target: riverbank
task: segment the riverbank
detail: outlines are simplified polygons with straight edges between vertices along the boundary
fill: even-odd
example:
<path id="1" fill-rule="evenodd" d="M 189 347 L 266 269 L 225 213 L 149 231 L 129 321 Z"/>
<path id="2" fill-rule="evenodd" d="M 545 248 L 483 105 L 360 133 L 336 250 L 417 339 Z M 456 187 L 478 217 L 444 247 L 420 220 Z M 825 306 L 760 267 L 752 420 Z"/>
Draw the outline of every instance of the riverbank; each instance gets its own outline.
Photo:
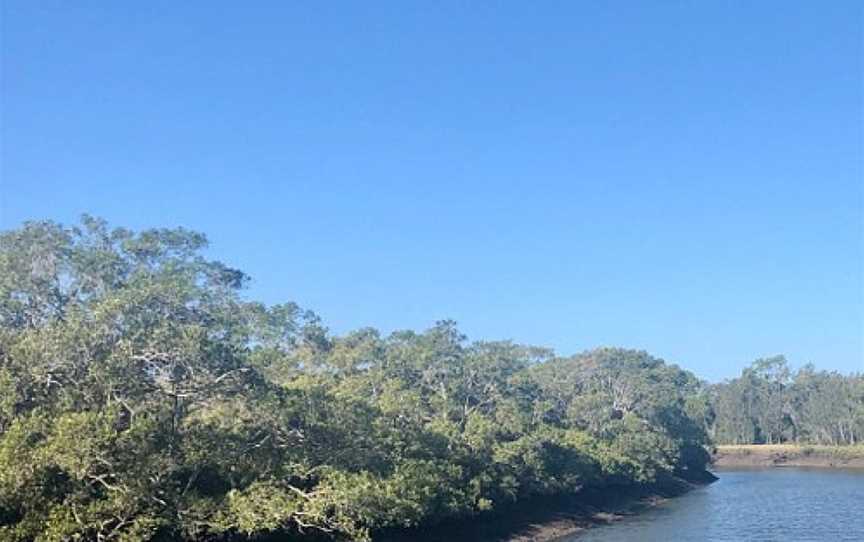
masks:
<path id="1" fill-rule="evenodd" d="M 649 485 L 596 489 L 586 489 L 574 495 L 538 498 L 516 504 L 498 512 L 458 521 L 442 523 L 434 527 L 376 534 L 374 540 L 382 542 L 463 542 L 473 541 L 496 542 L 553 542 L 596 526 L 608 524 L 633 515 L 716 480 L 710 473 L 704 472 L 687 480 L 676 477 L 669 477 Z"/>
<path id="2" fill-rule="evenodd" d="M 781 445 L 728 445 L 718 446 L 713 457 L 713 465 L 718 468 L 753 467 L 813 467 L 836 468 L 864 468 L 864 445 L 848 446 L 830 446 L 783 444 Z"/>

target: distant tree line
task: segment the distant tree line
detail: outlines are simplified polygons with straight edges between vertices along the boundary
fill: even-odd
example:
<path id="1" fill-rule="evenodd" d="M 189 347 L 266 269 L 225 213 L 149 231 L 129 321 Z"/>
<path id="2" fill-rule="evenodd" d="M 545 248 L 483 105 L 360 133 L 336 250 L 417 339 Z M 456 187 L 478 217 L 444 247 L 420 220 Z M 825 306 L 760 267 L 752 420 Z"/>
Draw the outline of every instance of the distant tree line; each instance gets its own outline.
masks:
<path id="1" fill-rule="evenodd" d="M 817 371 L 810 364 L 795 372 L 790 370 L 784 356 L 756 360 L 750 367 L 744 369 L 740 377 L 713 386 L 711 390 L 714 419 L 709 422 L 708 430 L 718 444 L 759 444 L 800 443 L 834 445 L 851 445 L 861 443 L 864 438 L 864 375 L 858 374 L 845 375 L 834 372 Z"/>
<path id="2" fill-rule="evenodd" d="M 0 539 L 11 542 L 116 541 L 243 539 L 274 532 L 297 538 L 313 532 L 362 541 L 383 529 L 428 525 L 449 518 L 470 516 L 534 496 L 578 492 L 586 488 L 616 488 L 702 472 L 707 461 L 708 430 L 713 419 L 710 389 L 691 374 L 642 352 L 608 348 L 561 359 L 548 350 L 503 342 L 468 342 L 451 321 L 440 322 L 426 332 L 400 331 L 384 336 L 372 328 L 334 337 L 315 315 L 292 304 L 268 306 L 241 297 L 245 274 L 203 256 L 205 237 L 182 229 L 157 229 L 135 233 L 86 216 L 78 227 L 38 221 L 0 235 Z M 821 436 L 804 416 L 797 427 Z M 758 437 L 775 430 L 760 419 Z M 724 420 L 716 431 L 730 432 Z M 769 377 L 768 386 L 786 384 Z"/>

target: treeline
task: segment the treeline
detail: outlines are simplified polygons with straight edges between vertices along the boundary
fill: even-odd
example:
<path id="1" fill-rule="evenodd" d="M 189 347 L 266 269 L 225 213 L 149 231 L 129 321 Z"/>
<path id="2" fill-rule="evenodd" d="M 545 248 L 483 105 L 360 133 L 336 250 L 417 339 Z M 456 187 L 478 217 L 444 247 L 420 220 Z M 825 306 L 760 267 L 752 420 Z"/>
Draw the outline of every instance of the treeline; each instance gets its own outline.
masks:
<path id="1" fill-rule="evenodd" d="M 852 445 L 861 443 L 864 438 L 864 374 L 841 375 L 835 372 L 816 371 L 810 364 L 795 372 L 790 370 L 784 357 L 779 357 L 758 360 L 743 370 L 741 376 L 713 387 L 711 391 L 714 418 L 707 428 L 718 444 L 762 444 L 799 443 L 833 445 Z"/>
<path id="2" fill-rule="evenodd" d="M 710 390 L 690 373 L 641 352 L 606 348 L 563 359 L 546 350 L 503 342 L 468 342 L 452 322 L 441 322 L 425 332 L 400 331 L 384 336 L 370 328 L 334 337 L 315 315 L 291 304 L 268 306 L 246 300 L 239 294 L 247 279 L 244 273 L 203 257 L 204 236 L 181 229 L 132 232 L 86 217 L 78 227 L 66 228 L 54 223 L 32 223 L 0 235 L 0 539 L 6 541 L 117 541 L 242 539 L 273 532 L 294 536 L 315 533 L 360 540 L 384 529 L 416 526 L 496 510 L 528 497 L 649 483 L 664 477 L 702 473 L 708 459 L 706 430 L 714 423 Z"/>

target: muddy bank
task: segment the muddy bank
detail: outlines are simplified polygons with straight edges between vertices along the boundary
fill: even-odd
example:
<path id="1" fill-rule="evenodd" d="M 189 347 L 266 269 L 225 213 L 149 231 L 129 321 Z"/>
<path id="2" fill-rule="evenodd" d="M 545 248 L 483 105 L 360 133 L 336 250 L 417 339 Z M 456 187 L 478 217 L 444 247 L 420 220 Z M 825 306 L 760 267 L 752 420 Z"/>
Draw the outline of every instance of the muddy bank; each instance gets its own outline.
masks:
<path id="1" fill-rule="evenodd" d="M 504 510 L 474 518 L 440 524 L 429 528 L 404 530 L 396 532 L 376 533 L 373 540 L 382 542 L 552 542 L 594 526 L 607 524 L 638 513 L 690 490 L 715 481 L 716 477 L 706 472 L 685 479 L 670 477 L 652 485 L 597 489 L 586 489 L 574 495 L 532 499 L 527 502 L 519 502 Z"/>
<path id="2" fill-rule="evenodd" d="M 812 446 L 790 445 L 737 445 L 733 446 L 718 446 L 712 460 L 714 467 L 719 468 L 754 467 L 812 467 L 835 468 L 864 468 L 864 446 Z"/>

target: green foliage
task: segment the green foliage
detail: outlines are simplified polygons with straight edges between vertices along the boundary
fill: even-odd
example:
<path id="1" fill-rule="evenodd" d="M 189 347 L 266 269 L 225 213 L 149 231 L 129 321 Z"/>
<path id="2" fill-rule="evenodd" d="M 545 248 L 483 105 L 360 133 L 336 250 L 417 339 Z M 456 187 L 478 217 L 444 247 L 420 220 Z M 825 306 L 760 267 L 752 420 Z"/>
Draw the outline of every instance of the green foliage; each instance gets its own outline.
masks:
<path id="1" fill-rule="evenodd" d="M 736 379 L 713 386 L 713 406 L 715 418 L 710 425 L 717 441 L 722 444 L 775 444 L 788 442 L 833 445 L 855 445 L 864 439 L 864 376 L 815 371 L 811 364 L 792 374 L 784 357 L 776 357 L 757 360 Z"/>
<path id="2" fill-rule="evenodd" d="M 269 533 L 322 533 L 361 541 L 380 529 L 424 525 L 455 517 L 468 516 L 534 495 L 578 492 L 583 488 L 651 482 L 660 474 L 702 469 L 707 461 L 705 428 L 714 418 L 706 388 L 692 375 L 642 352 L 604 348 L 570 358 L 556 358 L 548 350 L 500 342 L 468 342 L 452 321 L 440 322 L 425 332 L 400 331 L 385 337 L 368 328 L 340 337 L 330 335 L 317 316 L 292 304 L 267 307 L 241 297 L 245 274 L 202 256 L 206 238 L 183 229 L 130 232 L 86 216 L 78 228 L 34 222 L 0 237 L 0 539 L 18 541 L 129 541 L 251 538 Z"/>

